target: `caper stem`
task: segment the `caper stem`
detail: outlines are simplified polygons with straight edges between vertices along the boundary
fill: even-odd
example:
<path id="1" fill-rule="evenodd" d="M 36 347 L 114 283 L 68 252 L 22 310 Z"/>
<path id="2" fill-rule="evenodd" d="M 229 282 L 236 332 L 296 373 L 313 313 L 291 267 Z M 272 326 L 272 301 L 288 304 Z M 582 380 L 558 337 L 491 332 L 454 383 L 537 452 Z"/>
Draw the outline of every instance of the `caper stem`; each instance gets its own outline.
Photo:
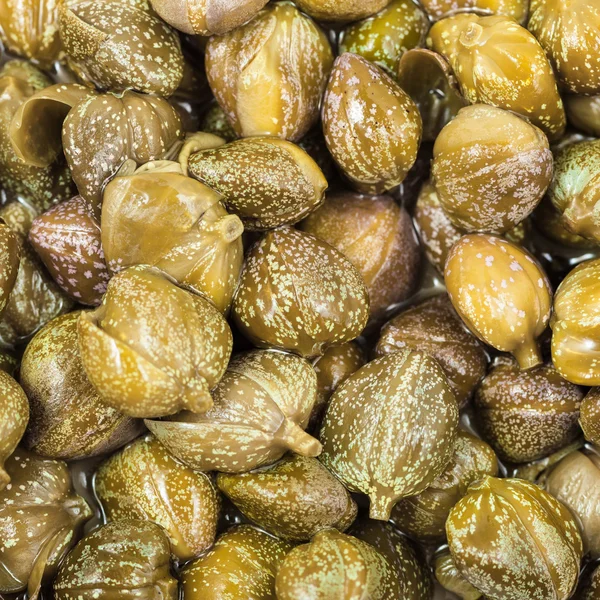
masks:
<path id="1" fill-rule="evenodd" d="M 278 432 L 278 436 L 284 445 L 296 453 L 303 456 L 314 457 L 318 456 L 322 450 L 321 444 L 318 440 L 307 433 L 298 425 L 291 420 L 286 418 L 283 423 Z"/>
<path id="2" fill-rule="evenodd" d="M 543 361 L 538 344 L 535 340 L 527 340 L 512 352 L 522 370 L 527 370 L 535 367 L 543 363 Z"/>
<path id="3" fill-rule="evenodd" d="M 369 518 L 376 520 L 387 521 L 390 519 L 392 509 L 395 503 L 393 499 L 386 496 L 377 491 L 376 491 L 369 494 L 370 501 Z"/>

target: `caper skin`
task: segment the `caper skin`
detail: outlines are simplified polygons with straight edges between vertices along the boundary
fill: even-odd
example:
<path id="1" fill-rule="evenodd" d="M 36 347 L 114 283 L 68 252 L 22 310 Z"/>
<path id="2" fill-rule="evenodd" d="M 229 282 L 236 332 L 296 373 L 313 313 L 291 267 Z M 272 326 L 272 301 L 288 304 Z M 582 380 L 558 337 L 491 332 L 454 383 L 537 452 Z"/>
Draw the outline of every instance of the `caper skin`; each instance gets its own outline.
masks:
<path id="1" fill-rule="evenodd" d="M 600 446 L 600 388 L 594 388 L 588 392 L 581 405 L 580 412 L 580 424 L 586 439 L 596 445 Z"/>
<path id="2" fill-rule="evenodd" d="M 158 598 L 165 600 L 176 600 L 178 596 L 178 582 L 170 574 L 170 554 L 169 541 L 162 528 L 154 523 L 143 520 L 127 519 L 107 524 L 94 530 L 81 540 L 65 559 L 54 582 L 53 588 L 56 600 L 115 600 L 129 596 L 147 600 Z"/>
<path id="3" fill-rule="evenodd" d="M 298 0 L 297 4 L 302 10 L 317 20 L 338 22 L 336 21 L 353 21 L 371 16 L 388 5 L 391 0 Z"/>
<path id="4" fill-rule="evenodd" d="M 545 331 L 550 317 L 552 296 L 549 281 L 538 262 L 524 249 L 501 238 L 489 235 L 471 234 L 463 237 L 454 245 L 447 260 L 444 275 L 448 293 L 454 307 L 469 329 L 484 342 L 503 352 L 510 352 L 517 358 L 520 368 L 531 368 L 543 362 L 536 339 Z"/>
<path id="5" fill-rule="evenodd" d="M 576 588 L 583 549 L 579 528 L 570 511 L 550 494 L 533 484 L 519 479 L 501 479 L 487 477 L 481 481 L 471 485 L 466 496 L 452 508 L 446 524 L 448 542 L 453 559 L 461 574 L 489 600 L 546 600 L 550 599 L 563 600 L 569 599 Z"/>
<path id="6" fill-rule="evenodd" d="M 479 600 L 483 595 L 467 581 L 459 572 L 448 549 L 436 556 L 434 567 L 435 576 L 438 582 L 447 590 L 455 594 L 463 600 Z"/>
<path id="7" fill-rule="evenodd" d="M 6 306 L 16 281 L 19 268 L 21 245 L 17 236 L 5 223 L 0 221 L 0 316 Z"/>
<path id="8" fill-rule="evenodd" d="M 29 419 L 29 402 L 21 386 L 6 372 L 0 370 L 0 393 L 2 400 L 0 407 L 0 492 L 10 483 L 10 476 L 4 468 L 4 463 L 17 447 L 26 429 Z"/>
<path id="9" fill-rule="evenodd" d="M 600 565 L 592 573 L 589 579 L 585 584 L 580 592 L 576 597 L 577 600 L 600 600 Z"/>
<path id="10" fill-rule="evenodd" d="M 435 141 L 432 168 L 432 181 L 438 194 L 440 203 L 454 225 L 468 232 L 484 232 L 501 234 L 515 227 L 531 213 L 540 201 L 551 181 L 553 161 L 547 138 L 538 128 L 510 112 L 495 107 L 478 104 L 461 109 L 455 119 L 445 126 Z"/>
<path id="11" fill-rule="evenodd" d="M 594 137 L 600 137 L 600 95 L 592 96 L 566 95 L 564 99 L 567 116 L 570 123 L 579 130 Z"/>
<path id="12" fill-rule="evenodd" d="M 450 15 L 456 12 L 469 11 L 476 13 L 506 15 L 512 17 L 517 21 L 521 23 L 526 19 L 528 11 L 529 0 L 420 0 L 420 2 L 431 18 L 435 21 Z"/>
<path id="13" fill-rule="evenodd" d="M 395 187 L 403 181 L 416 160 L 422 134 L 422 121 L 417 107 L 411 98 L 380 68 L 358 55 L 346 52 L 335 60 L 323 101 L 322 117 L 325 140 L 330 152 L 345 175 L 357 190 L 369 194 L 380 194 Z"/>
<path id="14" fill-rule="evenodd" d="M 483 438 L 491 444 L 501 459 L 514 463 L 524 463 L 544 458 L 575 440 L 580 434 L 578 421 L 583 392 L 579 387 L 563 379 L 552 365 L 543 365 L 527 371 L 521 371 L 514 361 L 507 360 L 490 371 L 476 391 L 474 401 L 476 421 Z"/>

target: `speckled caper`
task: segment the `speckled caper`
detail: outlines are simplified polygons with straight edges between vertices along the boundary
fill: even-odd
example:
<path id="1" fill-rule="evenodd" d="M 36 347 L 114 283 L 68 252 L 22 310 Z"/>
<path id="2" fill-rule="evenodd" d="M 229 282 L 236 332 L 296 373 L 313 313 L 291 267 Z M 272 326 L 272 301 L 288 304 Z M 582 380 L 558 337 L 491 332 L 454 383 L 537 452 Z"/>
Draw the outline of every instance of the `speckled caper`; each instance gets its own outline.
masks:
<path id="1" fill-rule="evenodd" d="M 421 257 L 419 243 L 408 212 L 389 196 L 369 196 L 345 192 L 328 194 L 324 204 L 299 225 L 304 230 L 327 242 L 344 254 L 358 270 L 362 276 L 369 294 L 371 320 L 381 319 L 390 305 L 406 300 L 415 290 L 419 280 Z"/>
<path id="2" fill-rule="evenodd" d="M 411 0 L 393 0 L 390 4 L 374 15 L 356 23 L 349 24 L 343 31 L 338 53 L 350 52 L 359 55 L 394 74 L 400 56 L 408 50 L 424 45 L 426 34 L 429 28 L 429 20 L 420 6 Z"/>
<path id="3" fill-rule="evenodd" d="M 551 310 L 551 290 L 547 277 L 538 262 L 524 249 L 499 237 L 477 234 L 471 234 L 462 237 L 453 247 L 448 257 L 444 272 L 445 282 L 452 304 L 468 328 L 484 342 L 503 352 L 512 352 L 521 368 L 530 368 L 542 363 L 537 339 L 547 327 Z"/>
<path id="4" fill-rule="evenodd" d="M 600 40 L 600 12 L 594 0 L 572 0 L 567 4 L 559 0 L 531 0 L 529 18 L 527 27 L 535 36 L 548 55 L 562 85 L 565 89 L 573 93 L 590 95 L 600 93 L 600 55 L 598 51 Z"/>
<path id="5" fill-rule="evenodd" d="M 77 196 L 67 201 L 63 202 L 47 211 L 33 221 L 28 238 L 32 246 L 56 282 L 66 294 L 81 304 L 95 306 L 99 305 L 105 292 L 110 275 L 106 265 L 101 241 L 99 225 L 91 213 L 89 206 L 81 196 Z"/>
<path id="6" fill-rule="evenodd" d="M 459 431 L 455 443 L 452 458 L 440 476 L 436 478 L 426 490 L 417 495 L 402 499 L 397 503 L 392 511 L 391 520 L 394 525 L 413 538 L 423 542 L 442 542 L 445 537 L 445 523 L 451 509 L 465 494 L 470 484 L 487 476 L 498 476 L 498 463 L 496 455 L 490 446 L 476 437 L 464 431 Z"/>
<path id="7" fill-rule="evenodd" d="M 583 132 L 596 137 L 600 137 L 600 95 L 592 96 L 570 95 L 565 95 L 564 100 L 567 116 L 570 123 L 575 127 Z"/>
<path id="8" fill-rule="evenodd" d="M 528 12 L 529 0 L 419 0 L 422 6 L 433 20 L 438 20 L 458 12 L 471 12 L 485 14 L 497 14 L 509 16 L 522 23 L 526 20 Z"/>
<path id="9" fill-rule="evenodd" d="M 29 419 L 29 404 L 28 399 L 20 385 L 6 372 L 0 370 L 0 394 L 2 401 L 0 405 L 0 493 L 11 482 L 10 474 L 4 469 L 4 463 L 16 449 L 26 429 Z"/>
<path id="10" fill-rule="evenodd" d="M 220 35 L 236 28 L 251 20 L 260 9 L 266 4 L 269 0 L 236 0 L 232 1 L 210 0 L 201 3 L 194 0 L 150 0 L 152 7 L 161 18 L 175 28 L 188 34 L 195 34 L 203 36 Z"/>
<path id="11" fill-rule="evenodd" d="M 515 478 L 524 479 L 533 483 L 538 482 L 538 478 L 546 471 L 556 464 L 572 452 L 582 449 L 586 443 L 582 435 L 573 442 L 544 458 L 534 461 L 517 465 L 510 465 L 508 472 L 510 476 Z"/>
<path id="12" fill-rule="evenodd" d="M 26 348 L 20 367 L 20 381 L 29 399 L 31 416 L 24 442 L 27 448 L 42 456 L 68 460 L 85 458 L 111 452 L 133 439 L 142 431 L 141 423 L 124 415 L 102 402 L 99 395 L 86 376 L 82 362 L 78 344 L 77 323 L 81 311 L 75 311 L 54 319 L 35 335 Z"/>
<path id="13" fill-rule="evenodd" d="M 119 521 L 123 519 L 133 519 L 150 520 L 162 526 L 169 536 L 172 552 L 178 559 L 185 561 L 197 556 L 211 547 L 215 539 L 220 505 L 218 493 L 211 479 L 206 474 L 193 471 L 171 457 L 162 445 L 151 434 L 137 440 L 112 456 L 100 466 L 95 476 L 95 491 L 108 521 Z"/>
<path id="14" fill-rule="evenodd" d="M 448 549 L 446 549 L 438 554 L 435 559 L 434 568 L 435 576 L 438 582 L 447 590 L 456 595 L 463 600 L 479 600 L 483 595 L 475 588 L 461 575 L 456 566 Z"/>
<path id="15" fill-rule="evenodd" d="M 372 600 L 386 600 L 400 597 L 400 585 L 392 564 L 377 550 L 369 544 L 352 536 L 341 533 L 334 529 L 326 529 L 316 534 L 310 543 L 295 547 L 283 560 L 277 573 L 275 586 L 277 600 L 341 600 L 359 600 L 366 597 Z"/>
<path id="16" fill-rule="evenodd" d="M 264 530 L 282 539 L 293 541 L 307 541 L 322 529 L 333 528 L 343 531 L 347 529 L 356 517 L 357 506 L 344 486 L 315 458 L 292 455 L 283 459 L 274 465 L 259 470 L 241 474 L 219 474 L 217 478 L 217 486 L 238 508 L 247 517 Z"/>
<path id="17" fill-rule="evenodd" d="M 128 596 L 145 599 L 155 598 L 163 600 L 176 600 L 178 596 L 178 582 L 170 573 L 170 554 L 169 541 L 162 528 L 152 522 L 132 519 L 110 523 L 94 530 L 81 540 L 65 559 L 53 584 L 54 593 L 56 600 L 117 600 Z"/>
<path id="18" fill-rule="evenodd" d="M 183 595 L 183 600 L 238 600 L 245 598 L 256 600 L 275 600 L 275 575 L 283 559 L 292 547 L 289 543 L 277 539 L 249 525 L 241 525 L 231 529 L 221 536 L 208 554 L 186 565 L 181 576 Z"/>
<path id="19" fill-rule="evenodd" d="M 69 60 L 69 65 L 82 80 L 93 84 L 97 87 L 115 91 L 131 89 L 146 93 L 154 93 L 166 96 L 171 95 L 179 85 L 183 76 L 183 58 L 177 34 L 167 25 L 143 2 L 121 2 L 117 0 L 104 0 L 100 3 L 90 0 L 66 0 L 58 6 L 60 36 Z"/>
<path id="20" fill-rule="evenodd" d="M 13 353 L 6 350 L 0 350 L 0 369 L 13 377 L 19 365 L 19 360 Z"/>
<path id="21" fill-rule="evenodd" d="M 453 308 L 447 295 L 443 294 L 424 301 L 402 312 L 383 326 L 375 350 L 375 356 L 381 356 L 407 348 L 425 352 L 437 360 L 445 373 L 459 405 L 463 406 L 468 402 L 475 387 L 484 376 L 487 368 L 487 356 L 482 346 L 466 329 Z"/>
<path id="22" fill-rule="evenodd" d="M 587 440 L 595 444 L 600 447 L 600 388 L 594 388 L 588 392 L 581 405 L 580 410 L 580 424 L 585 436 Z"/>
<path id="23" fill-rule="evenodd" d="M 580 434 L 578 422 L 581 403 L 584 393 L 579 387 L 563 379 L 552 365 L 545 365 L 523 372 L 514 361 L 507 360 L 493 367 L 477 389 L 474 400 L 476 422 L 483 438 L 491 444 L 501 459 L 514 463 L 530 462 L 545 457 L 574 441 Z"/>
<path id="24" fill-rule="evenodd" d="M 220 137 L 227 142 L 234 141 L 237 137 L 237 135 L 229 122 L 223 109 L 215 102 L 210 109 L 205 114 L 201 122 L 200 130 Z"/>
<path id="25" fill-rule="evenodd" d="M 191 175 L 220 193 L 229 209 L 242 219 L 247 229 L 254 230 L 270 229 L 280 225 L 296 223 L 318 207 L 323 201 L 325 190 L 328 184 L 320 168 L 306 152 L 291 142 L 271 137 L 254 137 L 231 142 L 224 146 L 195 153 L 190 158 L 188 167 Z"/>
<path id="26" fill-rule="evenodd" d="M 417 106 L 395 81 L 380 68 L 360 56 L 347 52 L 336 59 L 327 87 L 323 101 L 322 117 L 325 140 L 330 152 L 343 172 L 358 191 L 373 194 L 382 193 L 395 187 L 403 181 L 416 160 L 422 133 L 422 122 Z"/>
<path id="27" fill-rule="evenodd" d="M 312 431 L 319 429 L 330 398 L 337 388 L 351 375 L 364 365 L 366 361 L 364 353 L 360 346 L 353 341 L 339 346 L 330 347 L 323 355 L 314 360 L 312 364 L 317 376 L 317 397 L 312 412 L 308 429 Z"/>
<path id="28" fill-rule="evenodd" d="M 469 232 L 485 232 L 501 234 L 513 228 L 527 217 L 538 204 L 551 181 L 553 161 L 547 138 L 540 130 L 514 114 L 496 107 L 479 104 L 461 109 L 455 119 L 445 126 L 435 141 L 432 167 L 432 180 L 441 205 L 454 225 Z"/>
<path id="29" fill-rule="evenodd" d="M 136 264 L 152 265 L 168 275 L 180 285 L 207 298 L 224 314 L 228 311 L 239 277 L 243 260 L 242 232 L 243 226 L 239 218 L 228 213 L 220 202 L 221 196 L 218 192 L 185 175 L 179 164 L 169 161 L 146 164 L 131 175 L 115 177 L 105 188 L 102 209 L 102 244 L 109 269 L 115 272 Z"/>
<path id="30" fill-rule="evenodd" d="M 595 140 L 570 144 L 564 147 L 556 154 L 554 175 L 548 191 L 549 198 L 556 209 L 560 214 L 560 222 L 571 233 L 581 236 L 598 244 L 600 239 L 600 140 Z"/>
<path id="31" fill-rule="evenodd" d="M 210 87 L 238 136 L 272 135 L 294 141 L 300 139 L 318 120 L 320 102 L 333 61 L 333 54 L 328 40 L 323 31 L 308 17 L 302 13 L 291 2 L 285 1 L 268 5 L 249 23 L 221 36 L 211 36 L 206 47 L 206 70 Z"/>
<path id="32" fill-rule="evenodd" d="M 596 325 L 600 312 L 600 259 L 585 261 L 576 267 L 567 275 L 558 288 L 554 297 L 554 309 L 551 322 L 552 334 L 552 359 L 554 365 L 563 378 L 576 384 L 590 386 L 600 385 L 600 334 Z"/>
<path id="33" fill-rule="evenodd" d="M 422 492 L 441 474 L 451 459 L 458 421 L 458 406 L 442 369 L 434 359 L 421 352 L 402 350 L 372 361 L 348 378 L 333 394 L 321 429 L 320 438 L 323 444 L 322 462 L 353 491 L 360 491 L 370 497 L 370 518 L 388 521 L 393 505 L 401 498 Z"/>
<path id="34" fill-rule="evenodd" d="M 21 105 L 36 92 L 51 85 L 50 79 L 31 63 L 19 60 L 12 60 L 5 63 L 0 70 L 0 180 L 4 189 L 12 195 L 21 195 L 37 210 L 44 210 L 53 204 L 68 199 L 74 190 L 69 172 L 62 157 L 54 164 L 40 167 L 27 164 L 23 162 L 13 147 L 10 136 L 12 118 Z"/>
<path id="35" fill-rule="evenodd" d="M 212 405 L 210 392 L 225 372 L 232 348 L 232 335 L 227 323 L 218 310 L 208 301 L 179 288 L 157 271 L 143 267 L 130 267 L 114 276 L 109 283 L 102 305 L 94 311 L 81 313 L 78 320 L 79 344 L 86 373 L 104 402 L 128 415 L 136 417 L 153 417 L 169 415 L 185 408 L 197 412 L 207 411 Z"/>
<path id="36" fill-rule="evenodd" d="M 508 16 L 480 16 L 470 13 L 463 13 L 441 20 L 434 24 L 428 35 L 428 45 L 434 50 L 447 58 L 458 80 L 463 94 L 472 104 L 484 103 L 511 111 L 527 118 L 552 139 L 558 139 L 564 131 L 566 122 L 564 107 L 558 91 L 553 70 L 543 49 L 533 35 Z"/>
<path id="37" fill-rule="evenodd" d="M 35 61 L 44 67 L 49 67 L 59 56 L 62 50 L 58 28 L 58 7 L 60 3 L 58 0 L 0 0 L 0 41 L 8 52 Z"/>
<path id="38" fill-rule="evenodd" d="M 41 584 L 51 582 L 61 561 L 80 536 L 83 524 L 93 515 L 85 500 L 73 492 L 68 466 L 64 462 L 40 458 L 22 449 L 18 449 L 4 465 L 11 478 L 11 484 L 0 493 L 0 593 L 13 593 L 28 590 L 30 599 L 37 597 Z"/>
<path id="39" fill-rule="evenodd" d="M 353 340 L 361 333 L 367 323 L 369 312 L 368 292 L 360 273 L 341 252 L 310 234 L 287 227 L 282 227 L 269 232 L 248 251 L 233 305 L 233 317 L 240 330 L 257 346 L 281 348 L 295 352 L 305 357 L 319 356 L 330 346 Z"/>
<path id="40" fill-rule="evenodd" d="M 488 477 L 471 485 L 466 496 L 453 507 L 445 525 L 451 554 L 461 574 L 489 600 L 546 600 L 550 598 L 564 600 L 570 598 L 577 584 L 580 562 L 583 551 L 579 527 L 568 509 L 552 496 L 534 484 L 518 479 L 501 479 Z"/>
<path id="41" fill-rule="evenodd" d="M 196 470 L 239 473 L 277 462 L 289 449 L 304 456 L 317 456 L 321 450 L 320 443 L 302 429 L 307 425 L 316 396 L 316 375 L 307 361 L 295 355 L 274 351 L 257 350 L 234 356 L 222 380 L 213 392 L 214 404 L 212 409 L 201 415 L 185 412 L 163 421 L 147 420 L 146 425 L 174 456 Z"/>
<path id="42" fill-rule="evenodd" d="M 15 284 L 19 268 L 21 245 L 17 236 L 5 222 L 0 221 L 0 315 L 1 315 L 9 299 L 10 294 Z"/>
<path id="43" fill-rule="evenodd" d="M 92 207 L 95 217 L 99 220 L 103 187 L 128 158 L 140 164 L 169 157 L 184 135 L 181 120 L 176 110 L 165 100 L 159 97 L 139 94 L 129 91 L 119 94 L 97 94 L 89 88 L 75 84 L 57 84 L 39 91 L 22 103 L 13 117 L 10 134 L 12 144 L 18 156 L 28 164 L 45 167 L 53 163 L 61 151 L 61 144 L 75 183 L 80 193 Z"/>
<path id="44" fill-rule="evenodd" d="M 298 0 L 297 3 L 302 10 L 316 19 L 323 21 L 331 21 L 335 22 L 344 21 L 353 21 L 373 15 L 390 3 L 390 0 Z"/>
<path id="45" fill-rule="evenodd" d="M 397 79 L 400 86 L 412 99 L 418 107 L 423 125 L 423 141 L 434 141 L 444 126 L 454 118 L 460 109 L 466 106 L 467 102 L 461 94 L 456 80 L 448 63 L 444 57 L 437 53 L 427 49 L 420 48 L 407 51 L 402 55 L 397 67 Z"/>
<path id="46" fill-rule="evenodd" d="M 378 550 L 388 561 L 392 565 L 400 587 L 400 598 L 415 600 L 430 600 L 432 593 L 432 584 L 430 572 L 425 562 L 405 537 L 400 534 L 390 523 L 368 519 L 364 517 L 356 520 L 349 531 L 351 535 L 369 544 Z"/>
<path id="47" fill-rule="evenodd" d="M 544 488 L 553 496 L 566 505 L 579 520 L 585 552 L 589 552 L 593 559 L 600 557 L 600 513 L 597 509 L 600 505 L 600 455 L 593 451 L 576 451 L 565 457 L 544 476 L 541 481 Z"/>

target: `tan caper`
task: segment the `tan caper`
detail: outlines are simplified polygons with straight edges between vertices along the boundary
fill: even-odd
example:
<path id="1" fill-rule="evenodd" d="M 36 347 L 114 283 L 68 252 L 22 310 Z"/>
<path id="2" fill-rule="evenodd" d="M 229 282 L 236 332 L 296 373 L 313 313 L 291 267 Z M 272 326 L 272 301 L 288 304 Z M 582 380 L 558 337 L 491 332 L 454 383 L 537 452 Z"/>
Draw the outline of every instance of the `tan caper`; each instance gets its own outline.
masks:
<path id="1" fill-rule="evenodd" d="M 542 363 L 537 338 L 544 332 L 550 318 L 552 296 L 549 282 L 539 263 L 524 249 L 499 237 L 477 234 L 471 234 L 462 237 L 453 247 L 447 260 L 444 274 L 447 290 L 454 307 L 469 329 L 484 342 L 503 352 L 512 352 L 521 368 L 530 368 Z"/>
<path id="2" fill-rule="evenodd" d="M 581 405 L 580 410 L 580 424 L 586 439 L 600 447 L 600 388 L 594 388 L 588 392 Z"/>
<path id="3" fill-rule="evenodd" d="M 338 22 L 339 21 L 353 21 L 373 15 L 390 3 L 390 0 L 298 0 L 297 3 L 302 10 L 313 17 L 318 20 Z"/>

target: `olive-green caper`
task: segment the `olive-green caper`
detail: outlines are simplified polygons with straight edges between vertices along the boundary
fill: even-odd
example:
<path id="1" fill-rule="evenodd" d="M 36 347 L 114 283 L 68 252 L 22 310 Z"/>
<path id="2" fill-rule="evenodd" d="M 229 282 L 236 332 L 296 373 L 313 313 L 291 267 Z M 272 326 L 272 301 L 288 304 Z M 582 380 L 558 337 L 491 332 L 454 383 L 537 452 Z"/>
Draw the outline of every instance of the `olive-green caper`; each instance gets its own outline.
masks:
<path id="1" fill-rule="evenodd" d="M 0 370 L 0 394 L 2 398 L 0 405 L 0 492 L 11 482 L 10 476 L 4 468 L 4 463 L 15 450 L 25 432 L 29 419 L 29 404 L 28 399 L 20 385 L 6 372 Z"/>
<path id="2" fill-rule="evenodd" d="M 535 485 L 520 479 L 501 479 L 488 477 L 471 485 L 466 496 L 452 508 L 446 524 L 446 531 L 452 557 L 461 574 L 489 600 L 546 600 L 550 598 L 564 600 L 569 599 L 576 588 L 583 549 L 579 528 L 569 509 L 551 495 Z"/>
<path id="3" fill-rule="evenodd" d="M 600 137 L 600 95 L 591 96 L 573 95 L 565 95 L 564 99 L 567 116 L 570 123 L 575 127 L 583 132 L 596 137 Z"/>
<path id="4" fill-rule="evenodd" d="M 322 462 L 352 491 L 359 491 L 370 497 L 370 518 L 388 521 L 393 506 L 400 498 L 417 494 L 424 490 L 443 472 L 451 458 L 458 424 L 458 407 L 453 393 L 442 369 L 437 362 L 427 354 L 410 350 L 402 350 L 374 360 L 349 377 L 333 394 L 322 427 L 320 437 L 323 444 Z"/>
<path id="5" fill-rule="evenodd" d="M 499 237 L 477 234 L 471 234 L 462 237 L 453 247 L 447 259 L 444 275 L 448 293 L 454 307 L 469 329 L 484 342 L 503 352 L 511 352 L 516 358 L 521 368 L 530 368 L 542 363 L 537 338 L 544 332 L 550 318 L 551 306 L 551 293 L 549 281 L 538 262 L 524 249 Z"/>
<path id="6" fill-rule="evenodd" d="M 479 600 L 483 595 L 467 581 L 459 572 L 453 560 L 449 550 L 444 550 L 437 555 L 435 559 L 434 568 L 435 576 L 438 582 L 447 590 L 455 594 L 463 600 Z"/>
<path id="7" fill-rule="evenodd" d="M 360 56 L 347 52 L 336 59 L 324 96 L 322 114 L 324 135 L 329 150 L 343 172 L 358 191 L 373 194 L 382 193 L 395 187 L 403 181 L 416 160 L 422 133 L 422 122 L 417 107 L 408 95 L 380 68 Z"/>
<path id="8" fill-rule="evenodd" d="M 419 0 L 422 6 L 433 20 L 438 20 L 458 12 L 471 12 L 485 14 L 496 14 L 509 16 L 521 23 L 526 20 L 528 12 L 529 0 Z"/>
<path id="9" fill-rule="evenodd" d="M 297 0 L 297 4 L 302 10 L 316 19 L 323 21 L 353 21 L 373 15 L 390 3 L 390 0 Z"/>
<path id="10" fill-rule="evenodd" d="M 19 268 L 21 245 L 17 236 L 8 225 L 0 221 L 0 316 L 4 310 L 16 281 Z"/>
<path id="11" fill-rule="evenodd" d="M 206 70 L 210 87 L 237 135 L 241 137 L 272 135 L 295 141 L 301 138 L 318 120 L 320 102 L 333 61 L 333 54 L 327 37 L 311 18 L 300 12 L 291 2 L 285 1 L 267 5 L 252 21 L 224 35 L 210 37 L 206 50 Z"/>
<path id="12" fill-rule="evenodd" d="M 580 424 L 586 439 L 596 445 L 600 446 L 600 388 L 594 388 L 588 392 L 581 405 L 580 410 Z"/>
<path id="13" fill-rule="evenodd" d="M 204 116 L 201 123 L 200 131 L 206 132 L 220 137 L 227 142 L 234 141 L 237 137 L 237 135 L 229 122 L 223 109 L 216 103 L 214 103 Z"/>

